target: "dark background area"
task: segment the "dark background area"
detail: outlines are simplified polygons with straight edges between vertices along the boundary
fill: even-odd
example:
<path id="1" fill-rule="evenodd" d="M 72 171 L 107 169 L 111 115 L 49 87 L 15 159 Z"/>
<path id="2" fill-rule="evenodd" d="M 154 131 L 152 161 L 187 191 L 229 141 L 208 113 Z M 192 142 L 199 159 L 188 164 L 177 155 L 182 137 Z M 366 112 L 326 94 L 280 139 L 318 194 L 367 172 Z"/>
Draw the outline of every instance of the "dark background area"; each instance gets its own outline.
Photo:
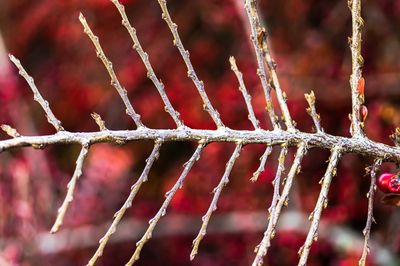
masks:
<path id="1" fill-rule="evenodd" d="M 109 83 L 108 75 L 78 20 L 79 12 L 83 12 L 110 60 L 133 105 L 146 125 L 153 128 L 174 128 L 173 121 L 165 111 L 156 89 L 146 77 L 146 70 L 137 54 L 114 6 L 107 0 L 17 0 L 1 0 L 0 8 L 0 56 L 0 123 L 10 124 L 23 135 L 52 134 L 53 130 L 40 107 L 33 99 L 30 89 L 8 60 L 7 53 L 12 53 L 21 60 L 64 127 L 70 131 L 98 131 L 89 113 L 96 112 L 101 115 L 109 129 L 131 129 L 135 128 L 114 88 Z M 121 146 L 99 144 L 92 147 L 61 233 L 54 235 L 48 234 L 66 192 L 66 186 L 74 170 L 80 147 L 65 145 L 48 147 L 44 150 L 22 149 L 0 154 L 0 258 L 14 265 L 85 265 L 96 249 L 98 241 L 129 193 L 130 187 L 138 178 L 153 145 L 149 142 L 141 141 Z M 207 146 L 157 227 L 154 236 L 144 248 L 138 265 L 249 265 L 254 257 L 253 249 L 260 241 L 267 222 L 267 209 L 270 203 L 279 149 L 275 147 L 264 172 L 255 184 L 249 181 L 265 148 L 261 145 L 249 145 L 245 147 L 233 170 L 229 185 L 223 191 L 208 234 L 203 241 L 196 259 L 189 263 L 191 243 L 200 227 L 201 217 L 206 211 L 212 198 L 211 192 L 220 179 L 235 144 L 214 143 Z M 334 135 L 349 136 L 351 103 L 348 79 L 351 71 L 351 59 L 347 41 L 351 31 L 351 20 L 346 1 L 266 1 L 260 1 L 260 10 L 268 26 L 281 84 L 288 96 L 288 105 L 299 130 L 312 132 L 312 120 L 307 115 L 304 93 L 314 90 L 325 131 Z M 234 55 L 253 99 L 253 106 L 263 128 L 269 128 L 263 94 L 257 77 L 254 59 L 247 32 L 247 22 L 239 0 L 179 1 L 168 0 L 168 6 L 199 76 L 205 83 L 208 95 L 226 125 L 235 129 L 251 129 L 245 105 L 228 62 L 229 55 Z M 400 2 L 385 0 L 363 1 L 363 47 L 366 102 L 369 112 L 366 124 L 366 133 L 371 139 L 390 144 L 389 136 L 400 123 L 399 109 L 400 31 Z M 356 265 L 361 253 L 364 226 L 366 220 L 369 179 L 364 170 L 372 161 L 353 155 L 347 155 L 342 158 L 329 194 L 329 206 L 323 213 L 319 241 L 314 243 L 308 265 Z M 187 125 L 194 128 L 214 129 L 212 120 L 202 109 L 202 102 L 191 80 L 187 78 L 185 65 L 172 43 L 172 38 L 156 0 L 124 0 L 128 16 L 158 76 L 165 84 L 167 94 Z M 166 191 L 172 187 L 195 147 L 193 143 L 168 143 L 161 149 L 161 156 L 151 171 L 149 181 L 144 184 L 97 265 L 123 265 L 130 257 L 150 218 L 154 216 L 161 205 Z M 324 173 L 329 152 L 313 148 L 304 160 L 292 192 L 289 204 L 266 260 L 271 265 L 295 265 L 297 258 L 297 251 L 304 241 L 309 225 L 307 217 L 314 207 L 320 188 L 318 182 Z M 376 199 L 370 265 L 396 265 L 399 249 L 399 213 L 396 208 L 382 205 L 379 199 L 384 195 L 378 191 Z M 382 172 L 395 171 L 395 164 L 383 164 Z M 286 163 L 288 170 L 295 150 L 291 148 Z M 0 139 L 7 139 L 8 135 L 1 133 Z"/>

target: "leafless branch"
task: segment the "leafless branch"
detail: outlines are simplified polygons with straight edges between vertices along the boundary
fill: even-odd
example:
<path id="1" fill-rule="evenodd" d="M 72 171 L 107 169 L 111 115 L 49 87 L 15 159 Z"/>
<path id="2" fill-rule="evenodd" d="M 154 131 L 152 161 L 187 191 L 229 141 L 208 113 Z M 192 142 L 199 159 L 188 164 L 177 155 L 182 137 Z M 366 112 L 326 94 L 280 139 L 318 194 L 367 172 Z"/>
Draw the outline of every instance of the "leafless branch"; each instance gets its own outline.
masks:
<path id="1" fill-rule="evenodd" d="M 317 132 L 317 133 L 322 132 L 323 132 L 323 128 L 321 127 L 320 120 L 320 115 L 316 112 L 315 101 L 315 96 L 313 91 L 312 90 L 309 94 L 305 94 L 305 98 L 307 101 L 309 106 L 307 109 L 308 114 L 310 115 L 314 123 L 315 128 Z"/>
<path id="2" fill-rule="evenodd" d="M 9 55 L 10 60 L 15 64 L 19 71 L 19 74 L 26 80 L 34 95 L 34 100 L 38 102 L 39 103 L 46 114 L 48 122 L 53 125 L 54 128 L 58 131 L 63 131 L 64 129 L 62 126 L 60 121 L 56 118 L 54 114 L 51 110 L 48 101 L 47 101 L 43 98 L 35 84 L 34 79 L 29 75 L 21 64 L 19 59 L 18 59 L 14 56 L 10 54 Z"/>
<path id="3" fill-rule="evenodd" d="M 203 238 L 206 234 L 206 230 L 210 219 L 212 214 L 217 208 L 217 203 L 222 190 L 229 182 L 229 176 L 232 170 L 234 164 L 237 158 L 239 157 L 242 146 L 242 143 L 238 143 L 228 162 L 227 162 L 225 170 L 220 182 L 213 190 L 214 195 L 211 203 L 206 213 L 202 218 L 203 224 L 202 222 L 201 228 L 197 236 L 193 242 L 193 247 L 190 255 L 190 259 L 193 260 L 197 254 L 200 243 Z"/>
<path id="4" fill-rule="evenodd" d="M 248 118 L 251 122 L 253 125 L 255 129 L 260 129 L 259 122 L 255 116 L 253 108 L 251 102 L 251 97 L 247 90 L 243 79 L 243 75 L 238 68 L 235 59 L 232 55 L 229 60 L 230 64 L 231 64 L 231 68 L 235 75 L 239 83 L 239 89 L 241 92 L 245 101 L 246 105 L 247 108 L 249 113 Z"/>
<path id="5" fill-rule="evenodd" d="M 192 80 L 198 91 L 204 103 L 203 107 L 210 115 L 214 122 L 218 128 L 225 127 L 222 121 L 221 121 L 219 113 L 215 110 L 210 101 L 205 91 L 204 87 L 204 83 L 198 77 L 191 62 L 190 57 L 189 51 L 185 50 L 178 32 L 177 28 L 178 28 L 177 24 L 173 22 L 171 18 L 167 7 L 166 0 L 158 0 L 158 2 L 162 11 L 162 18 L 167 24 L 174 38 L 173 42 L 179 51 L 183 59 L 188 70 L 188 77 Z"/>
<path id="6" fill-rule="evenodd" d="M 128 98 L 126 89 L 122 87 L 113 69 L 112 63 L 106 56 L 100 44 L 98 37 L 94 35 L 82 13 L 79 14 L 79 19 L 84 28 L 84 31 L 88 36 L 94 45 L 96 49 L 97 57 L 101 60 L 105 67 L 111 79 L 111 85 L 116 89 L 120 96 L 126 108 L 126 112 L 133 120 L 138 128 L 143 127 L 144 126 L 140 119 L 140 115 L 136 113 Z"/>
<path id="7" fill-rule="evenodd" d="M 363 231 L 364 237 L 364 242 L 362 255 L 359 261 L 359 265 L 362 266 L 366 266 L 367 256 L 369 252 L 369 243 L 371 227 L 373 220 L 374 222 L 373 214 L 373 210 L 374 196 L 376 188 L 376 174 L 379 169 L 382 162 L 382 159 L 377 159 L 371 168 L 371 172 L 370 173 L 371 177 L 371 181 L 369 191 L 367 194 L 368 202 L 368 212 L 366 225 Z"/>
<path id="8" fill-rule="evenodd" d="M 74 191 L 77 183 L 79 179 L 82 174 L 82 169 L 84 161 L 88 153 L 89 149 L 89 144 L 84 144 L 86 145 L 83 145 L 79 155 L 76 162 L 76 167 L 72 177 L 70 181 L 67 186 L 68 189 L 67 194 L 61 206 L 58 210 L 58 214 L 55 222 L 52 228 L 51 229 L 51 233 L 56 233 L 62 225 L 64 217 L 68 208 L 69 204 L 72 202 L 73 198 Z"/>
<path id="9" fill-rule="evenodd" d="M 160 149 L 162 144 L 162 140 L 156 140 L 152 152 L 146 160 L 146 164 L 140 176 L 135 184 L 131 188 L 130 194 L 121 208 L 114 214 L 114 218 L 112 222 L 105 235 L 100 239 L 98 248 L 88 263 L 90 266 L 94 265 L 99 257 L 102 256 L 104 249 L 110 238 L 115 232 L 118 225 L 120 221 L 123 217 L 127 209 L 131 207 L 133 200 L 140 188 L 143 183 L 147 181 L 149 173 L 153 164 L 158 158 Z"/>
<path id="10" fill-rule="evenodd" d="M 96 124 L 99 126 L 99 130 L 102 131 L 108 130 L 105 125 L 105 121 L 103 120 L 102 119 L 100 115 L 94 112 L 91 115 L 93 119 L 94 119 Z"/>
<path id="11" fill-rule="evenodd" d="M 250 180 L 252 182 L 256 182 L 260 174 L 265 171 L 265 166 L 268 156 L 271 154 L 272 150 L 272 146 L 267 146 L 266 150 L 260 158 L 260 163 L 258 168 L 253 174 Z"/>
<path id="12" fill-rule="evenodd" d="M 317 241 L 318 237 L 318 233 L 317 232 L 320 220 L 321 214 L 323 209 L 327 207 L 328 201 L 328 194 L 332 178 L 336 175 L 336 167 L 340 158 L 341 154 L 341 147 L 334 147 L 332 150 L 327 169 L 322 179 L 322 187 L 315 207 L 309 217 L 311 221 L 311 225 L 306 239 L 304 245 L 300 248 L 299 252 L 300 258 L 298 265 L 302 266 L 306 265 L 311 246 L 313 241 Z"/>
<path id="13" fill-rule="evenodd" d="M 270 240 L 274 237 L 276 225 L 281 213 L 282 207 L 288 205 L 288 196 L 293 183 L 293 180 L 296 174 L 300 171 L 300 167 L 302 159 L 307 151 L 305 143 L 301 143 L 298 148 L 293 162 L 287 177 L 280 197 L 274 209 L 270 214 L 269 222 L 261 243 L 257 247 L 257 254 L 254 260 L 252 265 L 255 266 L 262 264 L 263 258 L 267 253 L 270 246 Z"/>
<path id="14" fill-rule="evenodd" d="M 17 130 L 10 126 L 5 124 L 2 124 L 0 127 L 6 134 L 13 138 L 16 138 L 21 136 L 17 131 Z"/>
<path id="15" fill-rule="evenodd" d="M 136 50 L 144 64 L 148 72 L 147 73 L 148 78 L 151 80 L 157 89 L 165 105 L 165 111 L 168 112 L 173 119 L 178 128 L 184 126 L 184 124 L 180 118 L 179 113 L 173 108 L 169 99 L 165 91 L 163 83 L 159 80 L 154 71 L 149 59 L 149 55 L 144 51 L 141 45 L 136 33 L 136 29 L 131 25 L 127 16 L 124 6 L 120 4 L 118 0 L 111 0 L 118 10 L 122 18 L 122 24 L 127 30 L 134 44 L 133 47 Z"/>
<path id="16" fill-rule="evenodd" d="M 362 72 L 363 58 L 361 54 L 361 50 L 362 36 L 361 30 L 364 22 L 361 16 L 361 0 L 352 0 L 348 2 L 351 11 L 352 19 L 352 36 L 350 40 L 350 46 L 352 58 L 352 73 L 350 77 L 350 83 L 352 99 L 351 130 L 352 136 L 356 137 L 360 137 L 364 136 L 363 128 L 363 124 L 360 120 L 360 116 L 361 106 L 364 101 L 364 92 L 359 92 L 359 82 L 363 81 L 362 76 Z"/>

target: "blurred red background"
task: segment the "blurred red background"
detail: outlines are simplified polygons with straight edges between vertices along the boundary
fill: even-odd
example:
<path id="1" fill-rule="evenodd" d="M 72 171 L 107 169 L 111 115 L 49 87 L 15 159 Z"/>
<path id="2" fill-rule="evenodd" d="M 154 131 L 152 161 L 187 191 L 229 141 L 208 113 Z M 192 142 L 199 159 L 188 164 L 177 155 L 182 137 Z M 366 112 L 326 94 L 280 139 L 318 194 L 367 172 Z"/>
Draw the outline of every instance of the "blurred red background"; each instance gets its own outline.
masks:
<path id="1" fill-rule="evenodd" d="M 0 122 L 12 125 L 23 135 L 49 134 L 53 132 L 38 104 L 33 101 L 31 91 L 8 60 L 7 53 L 16 55 L 31 75 L 65 128 L 70 131 L 97 131 L 97 127 L 90 115 L 91 111 L 100 113 L 109 129 L 135 129 L 114 88 L 109 85 L 109 78 L 91 43 L 78 20 L 79 12 L 83 12 L 100 41 L 131 101 L 147 126 L 155 128 L 174 128 L 173 121 L 165 112 L 157 91 L 146 77 L 146 71 L 136 52 L 115 8 L 108 0 L 67 1 L 53 0 L 2 0 L 0 6 Z M 84 265 L 97 248 L 97 242 L 128 195 L 130 187 L 138 178 L 153 144 L 140 141 L 119 147 L 107 144 L 99 144 L 92 147 L 62 231 L 54 235 L 48 234 L 66 192 L 66 186 L 73 172 L 79 147 L 69 145 L 48 147 L 44 150 L 22 149 L 0 154 L 0 258 L 12 265 Z M 233 144 L 213 143 L 206 147 L 199 162 L 194 166 L 183 187 L 174 198 L 165 217 L 160 221 L 153 238 L 145 246 L 138 265 L 249 265 L 254 257 L 253 249 L 259 243 L 266 225 L 278 152 L 277 146 L 268 161 L 266 170 L 255 183 L 248 182 L 264 149 L 263 145 L 250 145 L 245 147 L 233 170 L 229 185 L 225 188 L 197 258 L 189 263 L 191 245 L 212 197 L 211 192 L 221 177 L 227 160 L 234 148 Z M 312 131 L 312 122 L 305 110 L 304 93 L 314 89 L 324 130 L 331 134 L 349 136 L 350 91 L 348 81 L 351 70 L 351 60 L 347 40 L 351 30 L 350 12 L 345 1 L 266 1 L 260 1 L 260 10 L 268 26 L 281 84 L 287 93 L 289 107 L 300 131 Z M 234 54 L 252 96 L 255 112 L 263 128 L 269 128 L 264 102 L 247 33 L 247 23 L 239 0 L 180 1 L 168 0 L 170 11 L 199 76 L 206 83 L 206 91 L 227 126 L 237 129 L 251 129 L 245 105 L 237 88 L 238 84 L 229 66 L 228 57 Z M 366 125 L 367 135 L 374 140 L 390 144 L 389 135 L 400 123 L 399 108 L 400 32 L 400 2 L 386 0 L 363 1 L 364 31 L 363 46 L 366 101 L 369 113 Z M 366 221 L 369 180 L 363 169 L 371 163 L 369 159 L 347 154 L 341 161 L 329 195 L 329 206 L 323 214 L 319 241 L 313 245 L 309 265 L 356 265 L 362 249 L 362 230 Z M 162 19 L 157 1 L 125 0 L 128 15 L 158 76 L 165 84 L 167 94 L 187 125 L 194 128 L 213 128 L 212 121 L 202 109 L 201 99 L 186 74 L 186 70 L 177 50 L 173 46 L 170 32 Z M 162 147 L 160 158 L 151 171 L 149 181 L 142 188 L 97 265 L 121 265 L 128 260 L 144 230 L 149 218 L 153 217 L 162 203 L 165 192 L 174 184 L 182 169 L 181 165 L 189 158 L 195 147 L 192 143 L 170 143 Z M 325 170 L 328 152 L 312 148 L 304 161 L 279 230 L 267 259 L 269 265 L 292 265 L 296 263 L 298 249 L 302 244 L 309 225 L 307 217 L 314 207 L 320 187 L 318 183 Z M 397 265 L 399 248 L 399 211 L 379 203 L 382 193 L 377 192 L 370 265 Z M 381 171 L 395 171 L 395 165 L 384 164 Z M 294 153 L 291 148 L 286 164 L 288 169 Z"/>

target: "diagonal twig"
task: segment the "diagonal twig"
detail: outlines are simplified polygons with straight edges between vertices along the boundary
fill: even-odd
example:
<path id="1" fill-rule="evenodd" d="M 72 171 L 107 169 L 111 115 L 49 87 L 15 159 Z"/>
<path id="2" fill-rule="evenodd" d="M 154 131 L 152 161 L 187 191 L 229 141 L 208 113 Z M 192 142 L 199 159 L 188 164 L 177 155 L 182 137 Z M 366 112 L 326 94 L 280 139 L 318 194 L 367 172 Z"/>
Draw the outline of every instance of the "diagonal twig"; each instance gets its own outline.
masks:
<path id="1" fill-rule="evenodd" d="M 173 22 L 171 18 L 167 7 L 166 0 L 158 0 L 158 2 L 162 11 L 162 18 L 167 24 L 174 38 L 173 42 L 179 51 L 184 61 L 188 71 L 187 72 L 188 76 L 193 82 L 195 86 L 201 97 L 204 104 L 203 106 L 205 110 L 209 113 L 214 122 L 218 128 L 223 128 L 225 127 L 223 123 L 220 118 L 220 115 L 217 110 L 215 110 L 210 101 L 205 91 L 204 87 L 204 83 L 198 77 L 190 60 L 189 51 L 185 50 L 178 32 L 177 28 L 178 28 L 177 24 Z"/>
<path id="2" fill-rule="evenodd" d="M 75 188 L 78 181 L 82 173 L 83 162 L 87 156 L 89 149 L 89 144 L 83 144 L 79 155 L 76 162 L 76 167 L 74 171 L 73 175 L 70 181 L 67 186 L 68 190 L 67 189 L 67 194 L 61 206 L 58 210 L 58 214 L 55 222 L 50 232 L 52 233 L 56 233 L 62 225 L 64 217 L 67 211 L 69 204 L 72 202 Z"/>
<path id="3" fill-rule="evenodd" d="M 306 92 L 305 97 L 306 101 L 307 100 L 309 107 L 306 109 L 308 114 L 310 115 L 313 121 L 315 128 L 318 134 L 319 133 L 324 132 L 320 122 L 320 115 L 316 112 L 315 101 L 315 95 L 313 91 L 311 91 L 308 95 Z"/>
<path id="4" fill-rule="evenodd" d="M 21 61 L 14 56 L 10 54 L 9 55 L 10 60 L 15 64 L 19 71 L 19 74 L 26 80 L 34 95 L 34 100 L 37 101 L 45 112 L 47 117 L 48 122 L 53 125 L 53 126 L 57 131 L 57 132 L 65 130 L 62 126 L 60 121 L 56 118 L 54 114 L 50 108 L 48 101 L 47 101 L 43 98 L 35 84 L 34 80 L 26 71 L 20 62 Z"/>
<path id="5" fill-rule="evenodd" d="M 131 117 L 138 128 L 143 127 L 144 126 L 140 119 L 140 116 L 134 109 L 128 98 L 126 89 L 122 87 L 116 75 L 111 62 L 106 56 L 100 44 L 98 37 L 94 35 L 87 22 L 86 19 L 82 13 L 80 13 L 79 18 L 81 23 L 84 28 L 84 31 L 88 36 L 92 42 L 96 49 L 97 57 L 101 60 L 105 67 L 111 79 L 111 85 L 116 89 L 122 100 L 126 108 L 126 113 Z"/>
<path id="6" fill-rule="evenodd" d="M 366 266 L 367 256 L 369 252 L 369 244 L 370 234 L 372 222 L 374 222 L 373 214 L 373 210 L 374 196 L 376 188 L 376 174 L 379 169 L 382 162 L 382 159 L 377 159 L 371 169 L 370 175 L 371 177 L 369 192 L 367 193 L 368 203 L 368 212 L 366 225 L 363 231 L 364 237 L 364 241 L 363 250 L 359 263 L 360 266 Z"/>
<path id="7" fill-rule="evenodd" d="M 262 264 L 263 258 L 267 253 L 268 249 L 270 245 L 270 240 L 274 237 L 275 233 L 275 228 L 281 212 L 283 206 L 286 206 L 288 203 L 288 197 L 290 190 L 292 186 L 295 175 L 299 173 L 300 169 L 301 162 L 307 150 L 306 145 L 303 141 L 303 143 L 299 144 L 295 157 L 287 177 L 281 194 L 274 210 L 270 215 L 268 226 L 265 232 L 262 240 L 255 250 L 257 250 L 257 254 L 252 264 L 253 266 L 257 266 Z"/>
<path id="8" fill-rule="evenodd" d="M 258 168 L 253 174 L 250 180 L 251 182 L 255 182 L 257 181 L 259 176 L 265 169 L 265 165 L 269 155 L 271 154 L 272 150 L 272 146 L 270 146 L 268 145 L 262 156 L 260 158 L 260 163 Z"/>
<path id="9" fill-rule="evenodd" d="M 131 207 L 134 199 L 142 184 L 147 181 L 150 170 L 154 163 L 158 158 L 160 149 L 163 141 L 159 139 L 155 141 L 155 143 L 152 152 L 146 160 L 146 164 L 140 176 L 136 182 L 131 188 L 130 194 L 121 208 L 114 214 L 114 218 L 110 226 L 104 236 L 100 239 L 98 248 L 95 253 L 90 260 L 87 265 L 91 266 L 95 264 L 97 260 L 103 253 L 103 251 L 108 241 L 112 235 L 115 231 L 120 221 L 123 217 L 127 209 Z"/>
<path id="10" fill-rule="evenodd" d="M 127 30 L 134 44 L 132 49 L 135 49 L 139 55 L 148 72 L 147 73 L 148 78 L 152 81 L 159 93 L 165 106 L 165 111 L 169 113 L 172 118 L 177 126 L 177 127 L 181 127 L 185 125 L 184 124 L 180 117 L 179 113 L 173 108 L 171 103 L 165 91 L 164 85 L 161 81 L 156 75 L 151 64 L 149 59 L 149 55 L 144 51 L 138 38 L 136 33 L 136 29 L 130 23 L 125 10 L 124 5 L 120 4 L 118 0 L 111 0 L 118 10 L 122 18 L 122 24 Z"/>
<path id="11" fill-rule="evenodd" d="M 298 265 L 302 266 L 306 265 L 308 257 L 312 243 L 318 239 L 318 235 L 317 232 L 320 220 L 321 214 L 323 209 L 327 207 L 328 201 L 328 194 L 330 186 L 333 176 L 335 176 L 337 171 L 336 168 L 341 155 L 341 147 L 337 146 L 332 149 L 327 169 L 321 181 L 322 185 L 318 199 L 315 207 L 309 217 L 311 221 L 311 225 L 304 244 L 300 249 L 298 253 L 300 257 Z"/>
<path id="12" fill-rule="evenodd" d="M 202 224 L 199 232 L 197 236 L 193 242 L 193 247 L 190 255 L 190 259 L 193 260 L 197 254 L 200 243 L 206 233 L 207 226 L 211 217 L 212 213 L 217 209 L 217 203 L 223 188 L 228 184 L 231 171 L 236 160 L 239 156 L 242 148 L 242 143 L 237 143 L 236 147 L 229 160 L 226 165 L 224 173 L 218 185 L 213 190 L 214 195 L 210 205 L 206 213 L 202 218 L 203 223 Z"/>
<path id="13" fill-rule="evenodd" d="M 173 187 L 173 188 L 166 193 L 166 198 L 161 207 L 157 213 L 149 222 L 149 226 L 146 231 L 142 238 L 138 241 L 136 245 L 136 249 L 134 253 L 126 265 L 127 266 L 133 265 L 139 258 L 141 250 L 145 244 L 151 237 L 154 229 L 161 217 L 165 215 L 167 207 L 177 191 L 183 186 L 183 183 L 192 167 L 197 160 L 199 160 L 201 152 L 207 143 L 204 141 L 200 141 L 197 148 L 191 157 L 184 165 L 184 169 L 182 173 Z"/>

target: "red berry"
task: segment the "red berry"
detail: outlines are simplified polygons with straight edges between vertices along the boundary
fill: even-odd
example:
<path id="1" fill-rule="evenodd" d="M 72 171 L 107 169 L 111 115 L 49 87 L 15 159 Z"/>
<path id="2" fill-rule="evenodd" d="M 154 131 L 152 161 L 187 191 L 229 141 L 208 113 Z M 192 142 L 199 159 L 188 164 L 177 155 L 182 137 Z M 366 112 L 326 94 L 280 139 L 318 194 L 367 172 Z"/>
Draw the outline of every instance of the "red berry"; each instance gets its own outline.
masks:
<path id="1" fill-rule="evenodd" d="M 389 181 L 388 188 L 391 193 L 400 193 L 400 178 L 397 176 L 394 177 Z"/>
<path id="2" fill-rule="evenodd" d="M 384 173 L 380 175 L 376 182 L 377 187 L 383 192 L 388 193 L 393 192 L 389 189 L 389 185 L 390 181 L 394 178 L 397 179 L 396 175 L 392 173 Z M 394 183 L 393 185 L 393 190 L 395 186 L 396 187 Z M 400 188 L 400 183 L 399 186 Z"/>

